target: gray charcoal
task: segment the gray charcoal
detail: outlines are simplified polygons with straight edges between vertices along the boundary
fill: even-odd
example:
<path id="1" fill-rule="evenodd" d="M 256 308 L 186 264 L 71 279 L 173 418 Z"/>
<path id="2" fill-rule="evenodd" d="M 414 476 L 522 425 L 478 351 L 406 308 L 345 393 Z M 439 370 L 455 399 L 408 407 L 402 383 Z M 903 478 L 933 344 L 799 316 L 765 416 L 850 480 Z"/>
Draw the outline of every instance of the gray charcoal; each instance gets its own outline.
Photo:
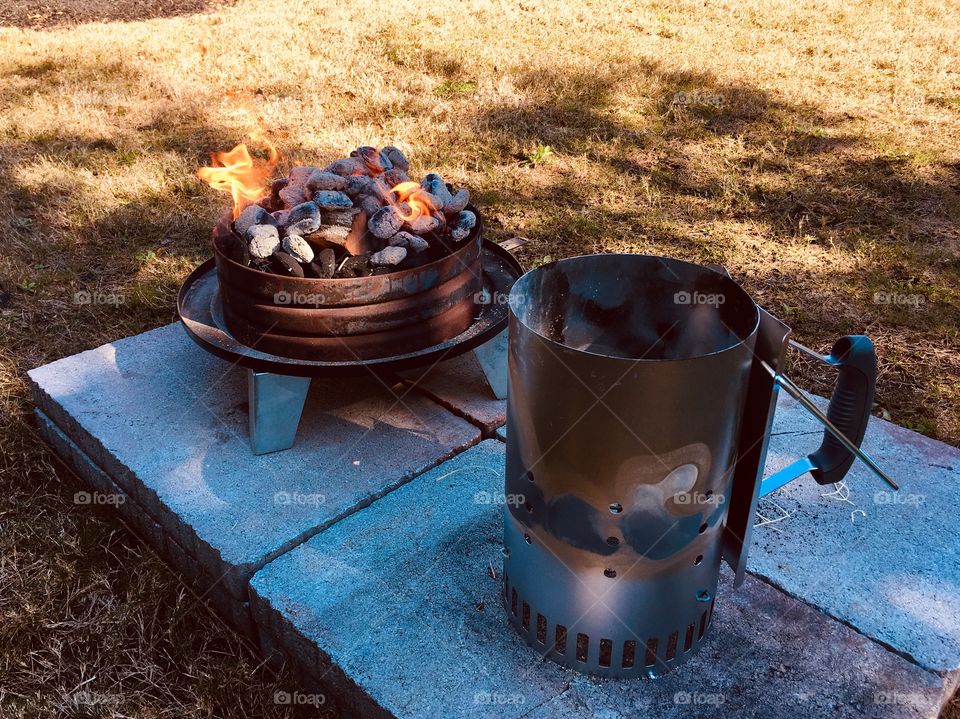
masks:
<path id="1" fill-rule="evenodd" d="M 438 230 L 442 226 L 442 222 L 437 218 L 431 215 L 424 214 L 407 223 L 407 225 L 413 233 L 421 235 L 430 232 Z"/>
<path id="2" fill-rule="evenodd" d="M 412 253 L 417 254 L 421 253 L 429 248 L 429 242 L 425 239 L 416 235 L 411 235 L 407 245 L 408 250 Z"/>
<path id="3" fill-rule="evenodd" d="M 246 236 L 247 230 L 254 225 L 259 224 L 276 224 L 275 219 L 262 207 L 258 205 L 248 205 L 241 213 L 234 222 L 234 229 L 238 235 L 242 237 Z"/>
<path id="4" fill-rule="evenodd" d="M 329 172 L 346 177 L 349 176 L 368 173 L 365 163 L 361 160 L 354 157 L 339 159 L 324 168 L 324 172 Z"/>
<path id="5" fill-rule="evenodd" d="M 404 182 L 408 182 L 411 180 L 405 171 L 395 168 L 384 172 L 384 180 L 388 186 L 392 188 Z"/>
<path id="6" fill-rule="evenodd" d="M 279 196 L 285 208 L 291 208 L 301 204 L 309 200 L 308 191 L 304 185 L 289 184 L 279 192 Z"/>
<path id="7" fill-rule="evenodd" d="M 345 210 L 328 211 L 323 213 L 324 223 L 328 225 L 337 225 L 348 228 L 352 227 L 354 218 L 362 209 L 358 207 L 353 207 Z"/>
<path id="8" fill-rule="evenodd" d="M 325 210 L 342 210 L 352 207 L 352 199 L 342 192 L 324 190 L 314 193 L 313 200 L 320 209 Z"/>
<path id="9" fill-rule="evenodd" d="M 407 257 L 407 249 L 403 247 L 391 246 L 370 255 L 370 263 L 375 266 L 395 266 L 401 263 Z"/>
<path id="10" fill-rule="evenodd" d="M 379 153 L 379 163 L 385 173 L 393 169 L 393 165 L 388 156 L 381 150 Z"/>
<path id="11" fill-rule="evenodd" d="M 448 203 L 452 203 L 453 198 L 449 190 L 441 177 L 435 173 L 428 173 L 421 183 L 421 187 L 435 197 L 437 202 L 437 209 L 443 210 L 447 207 Z"/>
<path id="12" fill-rule="evenodd" d="M 469 193 L 467 189 L 461 188 L 452 196 L 451 200 L 444 205 L 444 212 L 449 215 L 454 215 L 465 209 L 465 208 L 469 202 Z"/>
<path id="13" fill-rule="evenodd" d="M 403 219 L 395 206 L 391 205 L 382 208 L 369 218 L 368 223 L 368 230 L 376 237 L 385 240 L 397 233 L 403 224 Z"/>
<path id="14" fill-rule="evenodd" d="M 377 198 L 383 204 L 389 204 L 393 199 L 393 195 L 389 186 L 379 178 L 372 181 L 365 191 L 365 194 L 371 195 Z"/>
<path id="15" fill-rule="evenodd" d="M 368 217 L 372 217 L 377 211 L 383 207 L 385 203 L 373 195 L 363 195 L 360 199 L 360 207 L 362 211 L 366 213 Z"/>
<path id="16" fill-rule="evenodd" d="M 315 264 L 318 264 L 322 269 L 322 278 L 332 278 L 336 269 L 336 256 L 334 250 L 327 248 L 320 252 L 317 256 Z"/>
<path id="17" fill-rule="evenodd" d="M 296 277 L 305 277 L 304 271 L 297 260 L 292 256 L 282 251 L 275 251 L 271 257 L 271 261 L 274 272 L 278 274 Z"/>
<path id="18" fill-rule="evenodd" d="M 345 178 L 345 186 L 343 190 L 350 197 L 354 198 L 362 194 L 367 191 L 373 181 L 372 178 L 366 175 L 356 175 Z"/>
<path id="19" fill-rule="evenodd" d="M 287 234 L 299 235 L 301 236 L 309 234 L 315 231 L 320 227 L 321 221 L 321 216 L 320 209 L 315 202 L 304 202 L 291 209 L 290 213 L 286 220 L 284 227 Z"/>
<path id="20" fill-rule="evenodd" d="M 272 225 L 253 225 L 247 230 L 246 237 L 248 241 L 248 247 L 251 257 L 260 259 L 264 259 L 269 257 L 281 247 L 278 228 Z"/>
<path id="21" fill-rule="evenodd" d="M 409 171 L 409 162 L 403 152 L 393 146 L 388 146 L 383 148 L 381 152 L 389 159 L 394 169 L 397 169 L 405 173 Z"/>
<path id="22" fill-rule="evenodd" d="M 322 225 L 318 230 L 310 235 L 309 240 L 316 242 L 327 242 L 336 244 L 342 246 L 345 244 L 350 233 L 350 228 L 337 225 Z"/>
<path id="23" fill-rule="evenodd" d="M 462 240 L 469 236 L 471 230 L 476 224 L 476 217 L 474 213 L 470 211 L 464 210 L 459 213 L 452 224 L 451 231 L 451 237 L 455 240 Z"/>
<path id="24" fill-rule="evenodd" d="M 307 241 L 295 234 L 289 234 L 282 240 L 282 249 L 301 263 L 309 263 L 313 261 L 315 255 L 313 250 Z"/>
<path id="25" fill-rule="evenodd" d="M 297 166 L 292 168 L 287 175 L 291 184 L 306 185 L 313 174 L 318 171 L 318 168 L 312 167 Z"/>
<path id="26" fill-rule="evenodd" d="M 382 165 L 380 159 L 380 153 L 376 148 L 368 146 L 361 146 L 351 153 L 351 157 L 359 158 L 364 164 L 369 172 L 373 174 L 382 174 L 385 168 Z"/>
<path id="27" fill-rule="evenodd" d="M 315 170 L 308 179 L 306 183 L 308 190 L 315 192 L 319 190 L 325 190 L 342 191 L 347 185 L 347 178 L 337 174 L 320 170 Z"/>
<path id="28" fill-rule="evenodd" d="M 271 213 L 271 215 L 278 226 L 282 227 L 286 225 L 291 211 L 292 210 L 279 210 Z"/>

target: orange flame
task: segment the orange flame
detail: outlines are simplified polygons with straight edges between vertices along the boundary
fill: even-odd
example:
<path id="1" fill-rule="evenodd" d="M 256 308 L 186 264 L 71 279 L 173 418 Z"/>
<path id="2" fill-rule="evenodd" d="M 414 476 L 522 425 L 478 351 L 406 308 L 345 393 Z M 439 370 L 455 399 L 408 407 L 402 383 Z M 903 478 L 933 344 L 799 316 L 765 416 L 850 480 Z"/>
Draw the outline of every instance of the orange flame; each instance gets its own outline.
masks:
<path id="1" fill-rule="evenodd" d="M 265 162 L 253 158 L 243 142 L 227 152 L 211 152 L 212 167 L 199 167 L 196 174 L 214 189 L 231 193 L 233 200 L 233 219 L 237 218 L 244 208 L 268 194 L 269 189 L 267 182 L 279 159 L 279 154 L 275 146 L 259 132 L 252 132 L 250 138 L 265 145 L 268 149 L 268 157 Z"/>
<path id="2" fill-rule="evenodd" d="M 410 209 L 409 214 L 398 207 L 398 211 L 404 221 L 410 222 L 423 215 L 431 215 L 436 208 L 429 195 L 417 182 L 407 181 L 399 184 L 392 188 L 391 192 L 396 194 L 400 203 L 407 203 Z"/>

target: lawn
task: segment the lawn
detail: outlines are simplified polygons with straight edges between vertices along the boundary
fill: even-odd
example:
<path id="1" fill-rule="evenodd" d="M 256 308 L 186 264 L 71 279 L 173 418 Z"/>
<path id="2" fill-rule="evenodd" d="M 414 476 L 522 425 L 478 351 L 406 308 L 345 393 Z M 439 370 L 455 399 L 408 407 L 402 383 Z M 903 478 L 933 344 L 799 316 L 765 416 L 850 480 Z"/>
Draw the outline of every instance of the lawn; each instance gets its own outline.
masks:
<path id="1" fill-rule="evenodd" d="M 260 127 L 279 145 L 286 165 L 325 163 L 360 145 L 399 145 L 410 156 L 416 176 L 432 170 L 472 191 L 491 239 L 527 238 L 519 255 L 526 264 L 587 252 L 633 251 L 722 263 L 761 303 L 793 327 L 799 341 L 824 351 L 841 334 L 866 332 L 876 341 L 880 363 L 876 414 L 955 445 L 960 442 L 960 15 L 934 0 L 634 0 L 630 2 L 571 0 L 292 3 L 252 0 L 209 6 L 199 0 L 66 2 L 57 9 L 9 0 L 0 12 L 0 110 L 0 715 L 297 717 L 273 697 L 296 686 L 289 676 L 272 672 L 106 511 L 74 504 L 78 484 L 54 463 L 33 431 L 24 373 L 33 366 L 172 321 L 176 288 L 190 270 L 208 256 L 209 231 L 228 200 L 198 182 L 194 169 Z M 807 389 L 828 394 L 833 376 L 799 359 L 791 371 Z"/>

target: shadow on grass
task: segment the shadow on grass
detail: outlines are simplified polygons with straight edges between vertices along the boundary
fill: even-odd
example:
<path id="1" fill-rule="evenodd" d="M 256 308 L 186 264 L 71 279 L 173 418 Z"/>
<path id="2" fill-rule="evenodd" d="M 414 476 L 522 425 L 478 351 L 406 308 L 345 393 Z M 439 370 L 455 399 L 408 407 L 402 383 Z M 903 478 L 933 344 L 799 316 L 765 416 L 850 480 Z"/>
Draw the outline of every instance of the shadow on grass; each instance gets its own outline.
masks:
<path id="1" fill-rule="evenodd" d="M 209 12 L 225 5 L 233 4 L 231 0 L 62 0 L 54 4 L 39 4 L 33 0 L 5 0 L 0 7 L 0 26 L 10 26 L 39 29 L 93 22 L 116 23 Z"/>

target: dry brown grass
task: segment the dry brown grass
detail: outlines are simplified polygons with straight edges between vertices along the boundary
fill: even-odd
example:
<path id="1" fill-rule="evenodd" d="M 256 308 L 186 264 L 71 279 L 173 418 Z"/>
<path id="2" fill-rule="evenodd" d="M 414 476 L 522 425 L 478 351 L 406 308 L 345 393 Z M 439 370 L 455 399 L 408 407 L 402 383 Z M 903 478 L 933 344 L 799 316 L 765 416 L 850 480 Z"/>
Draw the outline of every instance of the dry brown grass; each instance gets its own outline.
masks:
<path id="1" fill-rule="evenodd" d="M 76 509 L 25 422 L 28 408 L 22 374 L 34 365 L 172 320 L 177 283 L 207 254 L 207 232 L 224 201 L 197 184 L 192 172 L 210 149 L 230 147 L 257 121 L 270 131 L 291 159 L 332 158 L 359 144 L 397 144 L 409 150 L 418 170 L 434 169 L 473 189 L 494 239 L 525 235 L 524 261 L 595 251 L 632 250 L 722 262 L 755 296 L 794 327 L 800 340 L 823 349 L 840 333 L 867 331 L 877 342 L 882 366 L 877 402 L 893 420 L 955 444 L 960 443 L 960 230 L 960 16 L 935 0 L 708 0 L 492 3 L 487 0 L 312 3 L 248 0 L 210 14 L 31 31 L 0 28 L 0 276 L 10 304 L 0 312 L 3 401 L 2 663 L 3 703 L 26 716 L 45 715 L 63 693 L 95 674 L 92 686 L 123 687 L 123 714 L 281 715 L 269 702 L 274 680 L 204 611 L 192 611 L 163 649 L 139 653 L 181 610 L 179 585 L 140 549 L 116 538 L 114 520 Z M 123 295 L 124 305 L 75 306 L 73 296 L 79 290 Z M 812 388 L 826 393 L 831 376 L 802 363 L 794 371 Z M 919 307 L 873 302 L 877 291 L 921 296 Z M 553 158 L 533 168 L 521 161 L 540 144 L 552 146 Z"/>

